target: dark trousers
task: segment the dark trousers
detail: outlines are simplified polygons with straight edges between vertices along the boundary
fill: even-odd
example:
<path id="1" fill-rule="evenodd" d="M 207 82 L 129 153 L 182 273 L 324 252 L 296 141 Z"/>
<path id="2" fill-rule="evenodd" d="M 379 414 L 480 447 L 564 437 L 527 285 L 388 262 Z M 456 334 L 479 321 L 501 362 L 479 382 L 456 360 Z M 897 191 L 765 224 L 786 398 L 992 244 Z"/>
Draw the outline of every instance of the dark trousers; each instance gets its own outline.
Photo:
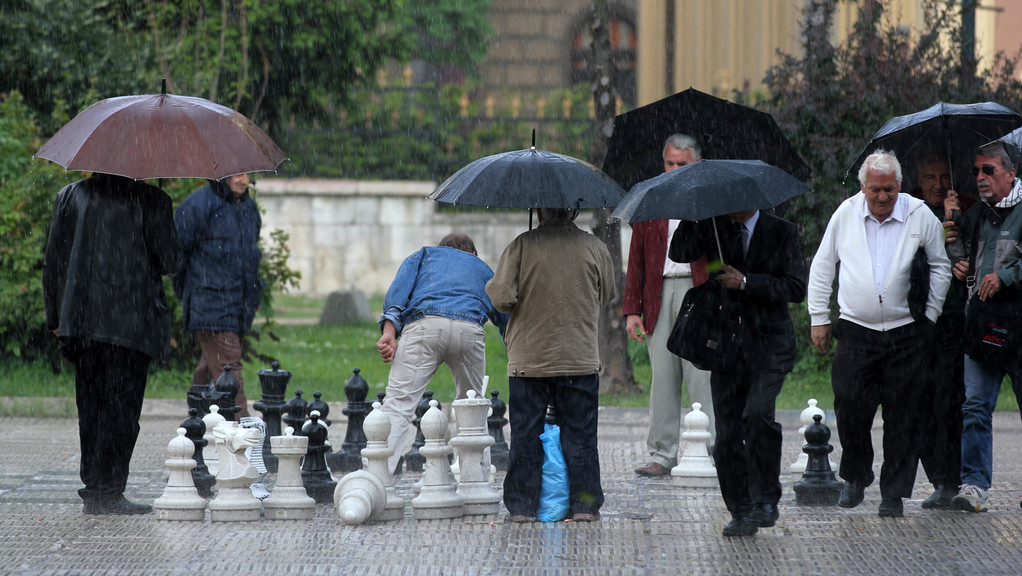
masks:
<path id="1" fill-rule="evenodd" d="M 561 444 L 568 471 L 571 514 L 597 513 L 604 501 L 600 475 L 597 433 L 599 376 L 591 375 L 535 378 L 510 377 L 508 409 L 511 432 L 509 463 L 504 482 L 504 503 L 511 515 L 536 516 L 539 504 L 544 456 L 540 435 L 543 431 L 547 407 L 552 401 L 555 405 L 560 428 Z"/>
<path id="2" fill-rule="evenodd" d="M 756 369 L 741 359 L 733 371 L 726 373 L 714 372 L 711 376 L 711 389 L 716 419 L 716 444 L 714 450 L 714 459 L 722 495 L 728 510 L 735 516 L 743 516 L 750 511 L 754 503 L 776 504 L 781 498 L 780 472 L 782 437 L 782 426 L 775 421 L 776 399 L 783 385 L 786 373 Z"/>
<path id="3" fill-rule="evenodd" d="M 963 340 L 964 318 L 941 316 L 938 321 L 927 364 L 930 397 L 924 403 L 925 410 L 921 444 L 919 451 L 919 457 L 928 479 L 935 486 L 944 485 L 956 487 L 960 484 L 961 472 L 961 438 L 963 422 L 962 405 L 965 401 Z"/>
<path id="4" fill-rule="evenodd" d="M 139 422 L 151 358 L 143 353 L 116 345 L 89 341 L 79 341 L 69 357 L 74 363 L 76 371 L 76 401 L 78 414 L 81 454 L 80 477 L 85 486 L 79 493 L 83 500 L 115 499 L 123 494 L 127 481 L 130 461 L 140 429 Z"/>
<path id="5" fill-rule="evenodd" d="M 847 481 L 870 485 L 875 477 L 872 469 L 874 454 L 871 433 L 872 424 L 879 405 L 883 406 L 883 443 L 884 459 L 881 469 L 880 488 L 882 497 L 897 498 L 910 498 L 918 466 L 918 452 L 923 400 L 929 396 L 926 392 L 926 349 L 932 334 L 929 328 L 915 323 L 884 332 L 872 330 L 840 319 L 834 333 L 838 341 L 832 364 L 832 385 L 835 397 L 835 411 L 838 433 L 842 449 L 840 476 Z"/>

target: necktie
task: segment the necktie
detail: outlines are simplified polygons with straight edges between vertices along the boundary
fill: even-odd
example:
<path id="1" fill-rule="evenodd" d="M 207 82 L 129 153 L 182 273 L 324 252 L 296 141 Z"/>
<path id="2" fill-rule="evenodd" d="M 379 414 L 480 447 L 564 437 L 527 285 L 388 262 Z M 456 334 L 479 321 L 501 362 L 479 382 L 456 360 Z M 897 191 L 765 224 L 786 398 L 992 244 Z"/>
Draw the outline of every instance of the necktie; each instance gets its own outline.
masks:
<path id="1" fill-rule="evenodd" d="M 749 231 L 744 223 L 737 223 L 736 221 L 735 226 L 738 233 L 737 236 L 740 243 L 741 251 L 740 251 L 743 261 L 747 253 L 750 236 Z"/>

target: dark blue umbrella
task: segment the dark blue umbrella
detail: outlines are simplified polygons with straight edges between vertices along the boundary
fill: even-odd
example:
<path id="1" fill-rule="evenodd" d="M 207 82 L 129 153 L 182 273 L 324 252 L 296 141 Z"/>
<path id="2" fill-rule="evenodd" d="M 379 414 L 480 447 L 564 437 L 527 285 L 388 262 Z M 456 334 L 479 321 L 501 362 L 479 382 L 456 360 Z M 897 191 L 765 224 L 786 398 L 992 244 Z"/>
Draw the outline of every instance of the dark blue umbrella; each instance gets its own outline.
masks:
<path id="1" fill-rule="evenodd" d="M 716 216 L 755 209 L 764 210 L 770 209 L 793 197 L 809 191 L 810 187 L 782 169 L 758 160 L 701 160 L 636 184 L 621 201 L 611 216 L 627 220 L 631 223 L 661 219 L 703 220 Z"/>
<path id="2" fill-rule="evenodd" d="M 988 102 L 961 105 L 939 102 L 925 110 L 891 119 L 875 133 L 871 141 L 853 163 L 845 176 L 845 181 L 856 178 L 860 166 L 868 155 L 881 148 L 894 152 L 901 163 L 904 172 L 914 176 L 919 161 L 929 153 L 944 151 L 947 155 L 953 183 L 958 191 L 970 194 L 975 190 L 975 183 L 970 177 L 955 183 L 955 174 L 968 174 L 976 148 L 1000 137 L 1022 125 L 1022 116 L 1001 104 Z M 906 177 L 903 182 L 914 183 L 914 178 Z"/>
<path id="3" fill-rule="evenodd" d="M 528 209 L 548 208 L 589 209 L 616 206 L 625 192 L 618 184 L 598 168 L 584 161 L 572 157 L 533 148 L 496 154 L 475 160 L 459 170 L 428 195 L 435 201 L 458 205 Z"/>

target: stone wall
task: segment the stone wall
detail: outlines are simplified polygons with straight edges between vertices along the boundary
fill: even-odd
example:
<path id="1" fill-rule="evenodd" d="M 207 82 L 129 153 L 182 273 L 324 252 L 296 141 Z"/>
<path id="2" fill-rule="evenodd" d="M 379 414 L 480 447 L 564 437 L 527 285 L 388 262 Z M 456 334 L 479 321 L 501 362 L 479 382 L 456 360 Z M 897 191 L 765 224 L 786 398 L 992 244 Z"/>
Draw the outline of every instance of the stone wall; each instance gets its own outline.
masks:
<path id="1" fill-rule="evenodd" d="M 263 209 L 263 235 L 274 229 L 284 229 L 290 233 L 290 266 L 302 274 L 300 293 L 323 296 L 340 289 L 357 288 L 369 295 L 386 292 L 401 262 L 410 254 L 425 245 L 436 245 L 443 236 L 451 232 L 466 233 L 473 239 L 480 257 L 494 268 L 504 248 L 515 236 L 529 228 L 528 211 L 484 211 L 462 212 L 442 208 L 426 197 L 436 186 L 433 182 L 317 180 L 260 178 L 255 196 Z M 585 228 L 591 219 L 584 213 L 576 221 Z M 630 238 L 625 225 L 625 247 Z"/>

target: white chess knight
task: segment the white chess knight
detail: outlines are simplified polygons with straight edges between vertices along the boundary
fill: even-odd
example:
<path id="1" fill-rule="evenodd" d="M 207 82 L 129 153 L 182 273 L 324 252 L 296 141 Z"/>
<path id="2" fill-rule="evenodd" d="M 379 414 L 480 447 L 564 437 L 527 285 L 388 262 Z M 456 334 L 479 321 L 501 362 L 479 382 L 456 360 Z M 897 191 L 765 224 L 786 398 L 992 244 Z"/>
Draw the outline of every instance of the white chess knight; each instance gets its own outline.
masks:
<path id="1" fill-rule="evenodd" d="M 214 428 L 214 438 L 218 447 L 219 467 L 217 478 L 218 494 L 208 505 L 212 521 L 256 521 L 260 518 L 262 506 L 260 500 L 253 496 L 250 488 L 253 482 L 259 477 L 259 473 L 245 455 L 246 450 L 261 443 L 261 434 L 257 428 L 241 428 L 237 422 L 225 421 Z"/>
<path id="2" fill-rule="evenodd" d="M 718 484 L 717 472 L 712 460 L 707 451 L 707 442 L 710 438 L 709 425 L 709 418 L 701 409 L 701 403 L 692 403 L 692 411 L 687 414 L 684 419 L 685 432 L 681 433 L 684 445 L 683 452 L 678 464 L 671 471 L 672 482 L 675 486 L 706 488 L 715 488 Z"/>
<path id="3" fill-rule="evenodd" d="M 822 424 L 826 424 L 826 414 L 822 409 L 818 408 L 816 399 L 809 399 L 807 403 L 808 407 L 801 412 L 800 417 L 801 426 L 798 431 L 801 438 L 800 449 L 805 443 L 805 432 L 807 427 L 813 423 L 813 416 L 820 415 Z M 808 462 L 808 455 L 804 451 L 800 450 L 799 455 L 794 463 L 790 467 L 793 482 L 799 481 L 806 469 Z M 829 463 L 832 470 L 837 470 L 837 465 L 831 460 Z"/>

